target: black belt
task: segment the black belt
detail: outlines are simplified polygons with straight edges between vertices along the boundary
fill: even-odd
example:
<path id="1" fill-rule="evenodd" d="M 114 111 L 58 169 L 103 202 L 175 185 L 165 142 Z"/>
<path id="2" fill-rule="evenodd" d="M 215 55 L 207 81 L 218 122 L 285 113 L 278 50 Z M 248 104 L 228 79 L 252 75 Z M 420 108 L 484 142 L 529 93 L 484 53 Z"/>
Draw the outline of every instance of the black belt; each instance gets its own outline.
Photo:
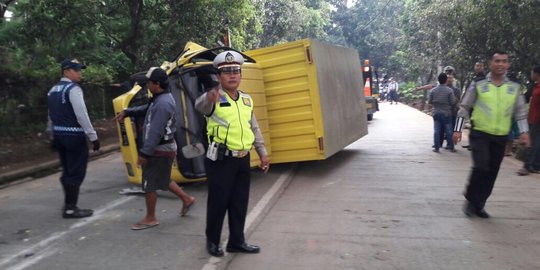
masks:
<path id="1" fill-rule="evenodd" d="M 232 150 L 226 150 L 225 153 L 226 156 L 229 156 L 238 158 L 242 158 L 248 155 L 249 153 L 249 151 L 247 150 L 238 150 L 240 151 Z"/>

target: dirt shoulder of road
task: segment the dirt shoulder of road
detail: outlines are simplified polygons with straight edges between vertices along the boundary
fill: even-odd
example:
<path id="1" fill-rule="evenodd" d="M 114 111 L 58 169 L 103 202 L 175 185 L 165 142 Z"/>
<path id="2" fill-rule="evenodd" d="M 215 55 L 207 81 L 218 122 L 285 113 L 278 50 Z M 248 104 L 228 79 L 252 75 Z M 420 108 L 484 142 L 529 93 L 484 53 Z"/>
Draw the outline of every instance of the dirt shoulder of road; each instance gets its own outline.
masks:
<path id="1" fill-rule="evenodd" d="M 59 163 L 58 153 L 51 148 L 49 138 L 46 132 L 31 134 L 16 138 L 12 137 L 4 138 L 0 139 L 0 185 L 1 185 L 27 177 L 36 177 L 57 171 Z M 111 118 L 93 122 L 93 126 L 97 133 L 99 138 L 102 150 L 98 153 L 91 153 L 91 157 L 97 154 L 103 154 L 118 149 L 118 135 L 115 121 Z"/>

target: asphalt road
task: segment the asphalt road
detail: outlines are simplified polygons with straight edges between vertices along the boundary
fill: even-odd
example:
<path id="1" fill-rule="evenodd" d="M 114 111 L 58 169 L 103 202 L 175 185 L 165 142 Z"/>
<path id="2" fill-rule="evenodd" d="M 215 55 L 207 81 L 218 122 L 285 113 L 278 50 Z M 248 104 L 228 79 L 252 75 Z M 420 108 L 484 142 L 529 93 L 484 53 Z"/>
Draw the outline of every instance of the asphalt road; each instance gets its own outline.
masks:
<path id="1" fill-rule="evenodd" d="M 432 153 L 432 118 L 408 106 L 383 104 L 369 125 L 369 134 L 327 160 L 273 166 L 267 175 L 254 171 L 250 206 L 247 223 L 248 242 L 261 245 L 262 252 L 256 255 L 228 254 L 223 258 L 212 258 L 206 253 L 204 231 L 205 224 L 206 188 L 204 183 L 185 186 L 185 190 L 198 200 L 187 217 L 179 217 L 180 203 L 171 193 L 161 193 L 158 202 L 159 226 L 143 231 L 132 231 L 129 226 L 144 216 L 144 198 L 139 195 L 118 195 L 119 190 L 132 186 L 127 183 L 120 155 L 116 153 L 91 162 L 81 196 L 80 205 L 98 210 L 92 218 L 81 220 L 65 220 L 60 217 L 62 196 L 57 174 L 5 188 L 0 190 L 0 269 L 235 269 L 461 269 L 540 269 L 540 175 L 518 176 L 514 172 L 522 165 L 513 158 L 504 160 L 494 192 L 486 207 L 492 219 L 466 218 L 461 211 L 463 200 L 462 193 L 470 167 L 470 153 L 459 146 L 457 154 L 442 150 L 440 154 Z M 229 231 L 225 228 L 224 241 Z"/>
<path id="2" fill-rule="evenodd" d="M 206 183 L 190 184 L 183 188 L 198 200 L 186 217 L 180 217 L 181 201 L 169 192 L 161 192 L 158 201 L 157 213 L 161 224 L 157 227 L 142 231 L 131 231 L 130 226 L 142 218 L 145 210 L 144 197 L 140 195 L 119 195 L 120 190 L 135 186 L 128 183 L 120 153 L 116 153 L 90 162 L 86 179 L 82 187 L 79 206 L 94 209 L 95 213 L 93 217 L 81 220 L 66 220 L 61 218 L 61 210 L 63 197 L 57 174 L 11 186 L 0 190 L 0 214 L 2 218 L 0 225 L 0 269 L 202 269 L 208 262 L 209 258 L 204 247 L 205 243 L 204 231 L 206 207 Z M 256 222 L 254 214 L 260 215 L 265 213 L 273 200 L 272 196 L 280 191 L 279 186 L 272 186 L 277 182 L 281 187 L 289 180 L 288 175 L 292 175 L 290 165 L 272 166 L 272 171 L 265 175 L 255 170 L 253 174 L 250 209 L 251 213 L 248 230 L 253 228 Z M 263 199 L 263 204 L 256 204 Z"/>

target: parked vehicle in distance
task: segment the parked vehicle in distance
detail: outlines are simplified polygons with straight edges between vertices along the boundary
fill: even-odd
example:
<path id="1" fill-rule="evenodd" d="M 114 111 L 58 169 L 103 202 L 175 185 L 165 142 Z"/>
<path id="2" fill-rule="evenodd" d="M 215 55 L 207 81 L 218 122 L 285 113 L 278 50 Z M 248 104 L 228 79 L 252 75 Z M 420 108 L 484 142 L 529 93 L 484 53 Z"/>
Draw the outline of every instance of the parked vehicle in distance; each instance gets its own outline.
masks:
<path id="1" fill-rule="evenodd" d="M 373 114 L 380 109 L 379 108 L 377 98 L 378 93 L 379 95 L 379 88 L 378 75 L 375 69 L 370 65 L 369 60 L 366 59 L 362 68 L 362 75 L 364 82 L 364 93 L 366 102 L 367 116 L 367 120 L 369 121 L 373 120 Z"/>

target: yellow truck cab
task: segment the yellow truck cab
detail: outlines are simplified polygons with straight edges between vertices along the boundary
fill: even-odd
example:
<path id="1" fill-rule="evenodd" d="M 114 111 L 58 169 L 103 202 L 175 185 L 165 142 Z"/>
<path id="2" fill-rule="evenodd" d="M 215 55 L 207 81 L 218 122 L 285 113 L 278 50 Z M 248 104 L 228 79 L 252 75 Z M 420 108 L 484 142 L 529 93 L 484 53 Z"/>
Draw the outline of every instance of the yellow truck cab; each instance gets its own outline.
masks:
<path id="1" fill-rule="evenodd" d="M 246 58 L 242 70 L 242 82 L 239 89 L 251 95 L 254 103 L 254 112 L 263 134 L 271 163 L 280 163 L 326 159 L 358 139 L 367 134 L 367 122 L 365 98 L 362 92 L 362 74 L 358 55 L 355 50 L 322 43 L 315 40 L 306 39 L 240 53 Z M 178 145 L 178 151 L 173 167 L 171 178 L 177 182 L 191 182 L 204 180 L 206 176 L 204 166 L 204 152 L 208 144 L 205 117 L 194 109 L 194 100 L 203 93 L 203 87 L 198 78 L 212 63 L 217 54 L 230 48 L 207 49 L 197 44 L 190 42 L 173 62 L 164 62 L 161 67 L 169 74 L 169 88 L 175 99 L 177 107 L 177 128 L 176 141 Z M 140 133 L 143 120 L 131 117 L 118 124 L 120 146 L 129 181 L 133 183 L 141 183 L 142 169 L 137 166 Z M 147 103 L 149 94 L 142 83 L 138 83 L 129 91 L 113 100 L 114 111 L 118 113 L 126 108 Z M 182 150 L 189 149 L 197 151 L 201 148 L 201 155 L 194 157 L 185 154 Z M 252 167 L 258 165 L 258 156 L 252 149 L 251 160 Z"/>
<path id="2" fill-rule="evenodd" d="M 165 62 L 160 66 L 169 74 L 169 89 L 175 99 L 177 110 L 177 130 L 175 138 L 178 145 L 178 150 L 170 177 L 177 182 L 191 182 L 203 180 L 206 176 L 204 166 L 204 150 L 208 144 L 205 127 L 206 123 L 203 115 L 194 109 L 195 99 L 202 94 L 204 89 L 198 78 L 200 74 L 205 73 L 205 69 L 212 65 L 212 61 L 218 53 L 228 48 L 217 48 L 209 50 L 195 43 L 189 42 L 174 62 Z M 271 154 L 271 149 L 266 111 L 264 89 L 261 70 L 252 58 L 244 54 L 245 61 L 242 72 L 243 78 L 240 89 L 252 96 L 254 103 L 254 111 L 266 142 L 267 149 Z M 123 122 L 118 123 L 118 129 L 120 141 L 120 148 L 124 161 L 129 181 L 133 183 L 141 183 L 142 169 L 137 166 L 138 152 L 144 118 L 125 118 Z M 141 80 L 129 91 L 113 100 L 113 106 L 116 114 L 128 107 L 138 106 L 148 103 L 150 93 Z M 197 151 L 202 144 L 203 150 L 200 156 L 187 158 L 182 150 L 191 147 L 191 151 Z M 258 165 L 258 155 L 253 151 L 252 156 L 252 166 Z"/>

